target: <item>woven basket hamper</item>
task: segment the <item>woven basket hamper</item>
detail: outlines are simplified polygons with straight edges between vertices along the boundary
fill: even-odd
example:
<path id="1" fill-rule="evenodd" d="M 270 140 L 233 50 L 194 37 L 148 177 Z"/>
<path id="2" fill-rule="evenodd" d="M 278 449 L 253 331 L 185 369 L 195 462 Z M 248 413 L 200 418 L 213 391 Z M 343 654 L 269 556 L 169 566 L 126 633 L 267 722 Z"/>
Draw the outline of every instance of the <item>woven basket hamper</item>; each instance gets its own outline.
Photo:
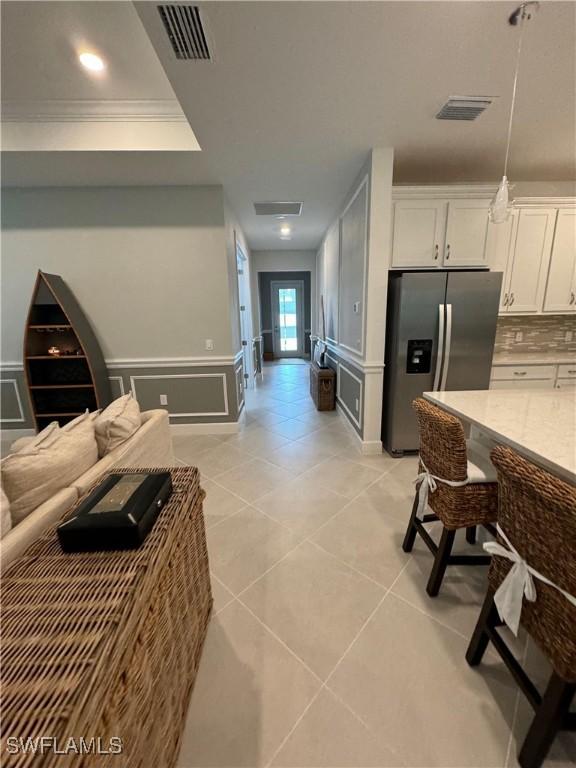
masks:
<path id="1" fill-rule="evenodd" d="M 316 362 L 312 361 L 310 365 L 310 393 L 318 411 L 335 410 L 335 379 L 336 375 L 334 370 L 330 368 L 321 368 Z"/>

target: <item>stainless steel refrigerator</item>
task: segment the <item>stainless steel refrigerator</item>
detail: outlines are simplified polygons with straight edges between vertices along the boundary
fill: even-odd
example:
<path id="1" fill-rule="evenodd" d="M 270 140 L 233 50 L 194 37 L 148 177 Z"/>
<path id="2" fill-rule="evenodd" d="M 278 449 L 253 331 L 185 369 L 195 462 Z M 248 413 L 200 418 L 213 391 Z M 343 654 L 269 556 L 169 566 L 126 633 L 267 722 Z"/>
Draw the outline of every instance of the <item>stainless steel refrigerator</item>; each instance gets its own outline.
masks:
<path id="1" fill-rule="evenodd" d="M 428 271 L 389 273 L 382 429 L 382 441 L 387 451 L 398 457 L 408 451 L 417 451 L 419 442 L 417 421 L 411 402 L 425 391 L 488 389 L 498 313 L 502 274 L 488 271 Z"/>

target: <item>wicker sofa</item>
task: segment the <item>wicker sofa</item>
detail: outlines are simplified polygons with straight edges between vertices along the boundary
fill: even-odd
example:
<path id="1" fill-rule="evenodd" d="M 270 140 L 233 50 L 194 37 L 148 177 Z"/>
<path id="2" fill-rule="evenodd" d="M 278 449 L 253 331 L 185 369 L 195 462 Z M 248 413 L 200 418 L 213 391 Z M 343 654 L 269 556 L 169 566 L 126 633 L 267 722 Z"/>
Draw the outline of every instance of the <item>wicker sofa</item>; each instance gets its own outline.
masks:
<path id="1" fill-rule="evenodd" d="M 161 466 L 173 466 L 175 462 L 173 454 L 168 415 L 167 411 L 159 409 L 141 413 L 141 426 L 130 438 L 99 460 L 86 472 L 80 476 L 68 487 L 64 488 L 39 506 L 21 522 L 9 531 L 0 542 L 0 564 L 3 571 L 17 558 L 57 520 L 76 503 L 81 496 L 112 467 Z"/>

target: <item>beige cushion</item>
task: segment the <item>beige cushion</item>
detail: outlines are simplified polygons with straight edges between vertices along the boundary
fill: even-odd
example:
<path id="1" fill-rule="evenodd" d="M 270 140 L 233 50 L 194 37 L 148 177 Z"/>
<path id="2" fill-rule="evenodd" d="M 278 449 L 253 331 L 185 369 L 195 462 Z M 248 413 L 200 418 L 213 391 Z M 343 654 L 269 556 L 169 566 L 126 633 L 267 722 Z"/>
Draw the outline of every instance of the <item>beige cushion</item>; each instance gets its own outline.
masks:
<path id="1" fill-rule="evenodd" d="M 95 429 L 95 422 L 100 414 L 100 409 L 91 413 L 87 408 L 86 411 L 62 427 L 62 430 L 66 432 L 70 432 L 78 428 L 89 428 L 93 430 Z"/>
<path id="2" fill-rule="evenodd" d="M 490 457 L 490 448 L 475 440 L 471 439 L 466 441 L 468 478 L 471 483 L 497 483 L 497 478 L 496 469 L 492 463 Z"/>
<path id="3" fill-rule="evenodd" d="M 139 428 L 141 424 L 141 415 L 138 403 L 133 397 L 131 392 L 112 402 L 95 420 L 96 439 L 98 444 L 99 457 L 103 457 L 119 445 L 129 439 Z"/>
<path id="4" fill-rule="evenodd" d="M 53 421 L 39 433 L 34 436 L 20 438 L 12 443 L 10 447 L 10 453 L 16 453 L 26 448 L 35 448 L 41 445 L 46 445 L 48 440 L 53 441 L 57 436 L 59 429 L 59 425 L 57 421 Z"/>
<path id="5" fill-rule="evenodd" d="M 0 538 L 2 538 L 10 531 L 12 524 L 10 510 L 10 503 L 2 487 L 0 487 Z"/>
<path id="6" fill-rule="evenodd" d="M 60 490 L 71 485 L 73 481 L 97 462 L 98 451 L 93 429 L 75 429 L 68 432 L 60 429 L 38 444 L 27 446 L 17 453 L 8 456 L 1 464 L 2 484 L 11 504 L 12 523 L 16 525 L 20 522 L 36 508 Z"/>
<path id="7" fill-rule="evenodd" d="M 18 525 L 12 529 L 0 543 L 0 566 L 3 572 L 17 558 L 25 552 L 28 547 L 52 525 L 73 507 L 78 498 L 77 490 L 73 488 L 64 488 L 57 493 L 37 508 Z"/>

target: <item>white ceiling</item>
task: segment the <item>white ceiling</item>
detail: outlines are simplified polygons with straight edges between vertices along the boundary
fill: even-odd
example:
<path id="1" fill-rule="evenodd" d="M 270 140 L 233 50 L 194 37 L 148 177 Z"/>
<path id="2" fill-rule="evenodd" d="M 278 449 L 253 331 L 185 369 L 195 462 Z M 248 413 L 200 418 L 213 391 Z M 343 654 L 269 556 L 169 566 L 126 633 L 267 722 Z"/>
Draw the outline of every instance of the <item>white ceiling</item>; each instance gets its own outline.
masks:
<path id="1" fill-rule="evenodd" d="M 2 2 L 2 147 L 4 151 L 25 150 L 31 151 L 86 150 L 185 149 L 195 152 L 199 145 L 131 2 Z M 78 64 L 78 54 L 85 51 L 99 55 L 108 64 L 102 73 L 90 73 Z"/>
<path id="2" fill-rule="evenodd" d="M 518 29 L 506 24 L 516 2 L 453 2 L 213 2 L 200 5 L 214 44 L 214 63 L 176 61 L 153 2 L 137 3 L 138 13 L 203 151 L 194 153 L 75 153 L 73 165 L 66 162 L 66 153 L 10 153 L 3 166 L 5 184 L 180 184 L 221 183 L 254 249 L 315 247 L 373 146 L 395 147 L 395 182 L 493 181 L 501 175 Z M 512 180 L 566 180 L 575 179 L 576 3 L 546 1 L 526 30 L 509 174 Z M 110 22 L 103 27 L 98 20 L 120 3 L 24 3 L 40 45 L 50 22 L 36 14 L 59 14 L 64 5 L 70 18 L 78 8 L 90 6 L 93 27 L 106 33 L 95 42 L 102 47 L 120 40 L 125 49 L 117 69 L 113 47 L 105 50 L 119 74 L 105 98 L 161 98 L 162 81 L 157 72 L 149 79 L 133 45 L 140 35 Z M 304 200 L 303 216 L 295 220 L 293 240 L 280 242 L 272 222 L 253 216 L 253 200 Z M 501 97 L 474 123 L 435 121 L 434 115 L 449 95 L 485 94 Z M 11 67 L 5 75 L 10 99 L 33 93 L 34 62 L 23 71 Z M 70 93 L 55 98 L 77 98 L 79 75 L 75 61 L 60 59 L 56 81 L 70 84 Z M 11 29 L 9 16 L 3 38 L 15 36 L 2 53 L 7 62 L 18 55 L 18 25 Z M 68 51 L 74 22 L 67 27 L 56 20 L 52 26 L 62 30 L 61 46 Z"/>

